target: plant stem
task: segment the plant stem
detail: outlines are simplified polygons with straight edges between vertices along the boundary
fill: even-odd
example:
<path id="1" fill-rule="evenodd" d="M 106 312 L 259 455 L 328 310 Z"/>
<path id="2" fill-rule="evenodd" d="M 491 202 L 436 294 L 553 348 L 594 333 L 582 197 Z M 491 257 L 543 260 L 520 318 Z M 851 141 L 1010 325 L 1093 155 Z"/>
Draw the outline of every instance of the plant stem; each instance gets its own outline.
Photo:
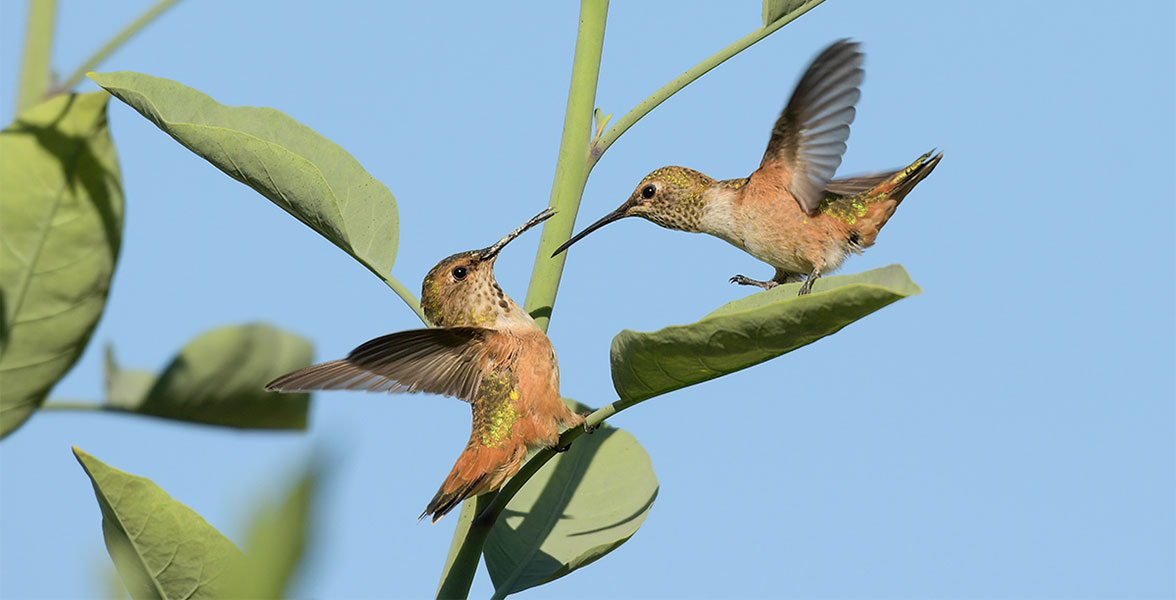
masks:
<path id="1" fill-rule="evenodd" d="M 546 329 L 564 265 L 564 255 L 552 260 L 549 256 L 559 244 L 570 237 L 589 170 L 588 156 L 596 89 L 609 0 L 581 0 L 579 23 L 563 131 L 549 205 L 559 213 L 544 225 L 525 305 L 541 328 Z M 464 503 L 437 593 L 437 598 L 466 598 L 481 556 L 481 550 L 494 522 L 482 519 L 475 521 L 474 515 L 481 515 L 493 500 L 489 495 L 483 495 Z"/>
<path id="2" fill-rule="evenodd" d="M 437 599 L 463 599 L 468 597 L 469 591 L 481 557 L 481 552 L 489 530 L 484 532 L 479 528 L 472 528 L 474 517 L 486 509 L 493 497 L 485 494 L 463 502 L 453 538 L 436 594 Z"/>
<path id="3" fill-rule="evenodd" d="M 92 402 L 80 401 L 52 400 L 43 404 L 37 409 L 43 411 L 74 411 L 97 412 L 133 412 L 114 406 Z"/>
<path id="4" fill-rule="evenodd" d="M 799 7 L 768 25 L 755 30 L 701 62 L 668 83 L 637 105 L 620 119 L 599 138 L 592 148 L 589 160 L 589 171 L 612 144 L 635 123 L 668 98 L 720 64 L 781 28 L 823 1 L 824 0 L 809 0 Z"/>
<path id="5" fill-rule="evenodd" d="M 589 156 L 595 98 L 608 4 L 608 0 L 582 0 L 579 27 L 563 131 L 549 205 L 558 212 L 544 225 L 524 306 L 543 330 L 547 329 L 566 258 L 566 253 L 552 259 L 551 252 L 570 237 L 590 169 Z"/>
<path id="6" fill-rule="evenodd" d="M 75 86 L 85 77 L 86 73 L 92 70 L 128 40 L 179 0 L 161 0 L 134 21 L 129 24 L 86 60 L 67 78 L 55 88 L 56 91 L 63 92 L 71 89 Z"/>
<path id="7" fill-rule="evenodd" d="M 56 0 L 30 0 L 21 69 L 16 101 L 16 110 L 17 114 L 39 102 L 49 88 L 50 78 L 50 60 L 53 37 L 53 31 Z"/>
<path id="8" fill-rule="evenodd" d="M 392 276 L 376 273 L 385 284 L 395 292 L 414 312 L 419 319 L 425 324 L 429 324 L 423 312 L 418 299 L 400 282 Z"/>

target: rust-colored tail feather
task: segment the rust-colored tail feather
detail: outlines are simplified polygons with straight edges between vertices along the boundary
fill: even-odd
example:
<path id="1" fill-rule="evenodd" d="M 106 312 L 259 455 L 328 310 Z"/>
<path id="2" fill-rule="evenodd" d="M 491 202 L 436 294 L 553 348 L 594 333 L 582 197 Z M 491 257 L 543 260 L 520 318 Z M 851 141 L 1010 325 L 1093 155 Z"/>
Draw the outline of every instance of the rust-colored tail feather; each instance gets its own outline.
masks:
<path id="1" fill-rule="evenodd" d="M 453 490 L 448 492 L 444 491 L 453 477 L 452 473 L 419 517 L 418 520 L 431 515 L 431 521 L 435 523 L 454 508 L 462 503 L 482 482 L 486 478 L 485 474 L 459 486 Z"/>
<path id="2" fill-rule="evenodd" d="M 527 446 L 523 440 L 517 437 L 508 440 L 496 447 L 482 446 L 477 439 L 472 439 L 458 459 L 450 473 L 419 518 L 431 515 L 434 523 L 467 498 L 496 490 L 508 479 L 518 472 L 527 453 Z"/>
<path id="3" fill-rule="evenodd" d="M 933 150 L 922 156 L 909 166 L 894 173 L 883 181 L 861 194 L 869 208 L 865 215 L 857 221 L 855 231 L 857 245 L 861 248 L 872 246 L 880 230 L 894 213 L 899 204 L 914 187 L 933 171 L 943 156 L 942 151 L 932 157 Z"/>

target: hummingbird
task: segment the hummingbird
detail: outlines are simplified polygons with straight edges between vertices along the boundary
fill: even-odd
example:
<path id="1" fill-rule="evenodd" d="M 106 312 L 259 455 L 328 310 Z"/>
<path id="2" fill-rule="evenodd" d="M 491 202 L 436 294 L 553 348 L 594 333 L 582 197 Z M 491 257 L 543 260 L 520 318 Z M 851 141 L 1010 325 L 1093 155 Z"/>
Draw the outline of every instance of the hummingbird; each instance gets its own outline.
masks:
<path id="1" fill-rule="evenodd" d="M 494 277 L 493 267 L 500 250 L 523 232 L 556 214 L 548 208 L 488 248 L 454 254 L 436 264 L 427 274 L 422 286 L 421 307 L 432 327 L 389 334 L 359 345 L 345 358 L 306 367 L 275 379 L 266 386 L 268 391 L 288 392 L 343 389 L 379 392 L 425 392 L 458 398 L 472 405 L 472 430 L 467 444 L 445 481 L 419 518 L 431 516 L 434 523 L 467 498 L 493 491 L 518 472 L 530 449 L 556 447 L 561 429 L 584 425 L 584 417 L 570 410 L 561 399 L 557 359 L 552 343 L 528 313 L 504 293 Z"/>
<path id="2" fill-rule="evenodd" d="M 841 39 L 828 47 L 812 61 L 774 125 L 767 148 L 758 169 L 748 177 L 718 181 L 696 170 L 670 165 L 647 174 L 623 204 L 561 245 L 553 256 L 602 226 L 629 216 L 639 216 L 665 228 L 716 236 L 776 268 L 772 279 L 760 282 L 738 274 L 730 282 L 770 289 L 782 283 L 805 280 L 797 295 L 809 294 L 815 279 L 838 268 L 850 253 L 859 254 L 874 243 L 879 232 L 908 193 L 937 166 L 943 154 L 931 151 L 903 169 L 841 179 L 832 179 L 844 153 L 864 74 L 859 43 Z"/>

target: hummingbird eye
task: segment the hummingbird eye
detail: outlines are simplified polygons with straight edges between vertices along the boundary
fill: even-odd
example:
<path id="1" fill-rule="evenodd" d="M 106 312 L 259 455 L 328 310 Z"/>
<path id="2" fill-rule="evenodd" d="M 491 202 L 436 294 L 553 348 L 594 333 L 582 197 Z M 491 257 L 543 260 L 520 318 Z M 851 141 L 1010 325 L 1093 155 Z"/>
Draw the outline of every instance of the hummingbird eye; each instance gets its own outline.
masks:
<path id="1" fill-rule="evenodd" d="M 653 197 L 656 193 L 656 188 L 653 184 L 649 184 L 642 188 L 641 194 L 644 199 L 649 199 Z"/>
<path id="2" fill-rule="evenodd" d="M 467 268 L 464 266 L 456 266 L 451 272 L 453 277 L 458 280 L 463 280 L 467 276 L 468 272 Z"/>

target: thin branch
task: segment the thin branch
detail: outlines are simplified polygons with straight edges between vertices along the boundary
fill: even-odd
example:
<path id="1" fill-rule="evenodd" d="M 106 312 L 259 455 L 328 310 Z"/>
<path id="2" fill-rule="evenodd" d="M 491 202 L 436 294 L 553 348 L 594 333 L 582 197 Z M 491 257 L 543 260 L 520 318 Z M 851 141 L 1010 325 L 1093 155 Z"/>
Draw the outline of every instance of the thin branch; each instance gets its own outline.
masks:
<path id="1" fill-rule="evenodd" d="M 127 26 L 87 59 L 67 78 L 54 88 L 56 92 L 64 92 L 73 88 L 85 77 L 86 73 L 92 70 L 133 36 L 168 9 L 180 0 L 161 0 Z"/>
<path id="2" fill-rule="evenodd" d="M 16 103 L 17 114 L 41 101 L 50 85 L 50 60 L 52 45 L 56 0 L 30 0 L 29 5 L 24 47 Z"/>
<path id="3" fill-rule="evenodd" d="M 45 411 L 72 411 L 95 412 L 111 412 L 124 413 L 133 412 L 120 407 L 92 402 L 84 401 L 60 400 L 50 400 L 40 406 L 38 410 Z"/>
<path id="4" fill-rule="evenodd" d="M 590 170 L 588 153 L 591 142 L 593 115 L 608 4 L 608 0 L 582 0 L 580 20 L 562 136 L 549 205 L 558 212 L 543 227 L 524 307 L 535 319 L 540 328 L 547 329 L 567 254 L 552 258 L 551 253 L 571 236 L 582 195 Z"/>
<path id="5" fill-rule="evenodd" d="M 602 135 L 592 147 L 589 160 L 591 168 L 614 142 L 633 125 L 665 100 L 720 64 L 781 28 L 823 1 L 824 0 L 809 0 L 795 10 L 766 26 L 757 29 L 706 59 L 671 81 L 634 107 Z"/>
<path id="6" fill-rule="evenodd" d="M 403 284 L 393 277 L 389 275 L 382 275 L 377 273 L 385 284 L 390 288 L 413 310 L 416 315 L 424 324 L 428 325 L 428 322 L 422 309 L 419 301 Z"/>

